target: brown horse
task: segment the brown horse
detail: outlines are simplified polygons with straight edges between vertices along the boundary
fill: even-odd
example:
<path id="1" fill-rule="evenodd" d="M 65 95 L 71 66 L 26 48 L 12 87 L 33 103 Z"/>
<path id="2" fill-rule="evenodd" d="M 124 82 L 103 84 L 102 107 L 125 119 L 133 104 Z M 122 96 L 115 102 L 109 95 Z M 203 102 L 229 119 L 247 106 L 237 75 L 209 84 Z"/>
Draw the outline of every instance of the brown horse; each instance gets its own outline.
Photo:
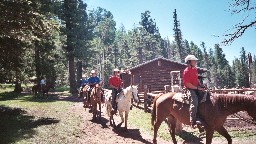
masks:
<path id="1" fill-rule="evenodd" d="M 90 86 L 89 85 L 85 85 L 81 91 L 80 92 L 80 97 L 83 97 L 84 98 L 83 102 L 84 104 L 84 108 L 86 108 L 90 107 L 89 96 L 89 91 L 88 90 Z"/>
<path id="2" fill-rule="evenodd" d="M 98 115 L 99 119 L 100 121 L 101 119 L 101 108 L 102 96 L 103 92 L 102 88 L 98 85 L 96 85 L 92 90 L 90 96 L 90 102 L 92 109 L 93 116 L 93 120 L 95 120 Z M 97 105 L 99 105 L 99 113 L 98 110 Z"/>
<path id="3" fill-rule="evenodd" d="M 48 93 L 50 89 L 54 89 L 54 85 L 50 84 L 46 84 L 42 89 L 42 92 L 41 90 L 41 86 L 37 84 L 38 85 L 34 85 L 32 88 L 32 91 L 35 96 L 37 96 L 37 93 L 40 92 L 41 92 L 43 96 L 46 94 L 48 98 Z"/>
<path id="4" fill-rule="evenodd" d="M 231 137 L 223 126 L 223 125 L 226 120 L 227 116 L 235 113 L 241 111 L 246 111 L 252 117 L 255 122 L 256 118 L 256 94 L 252 95 L 246 95 L 236 94 L 232 95 L 222 94 L 212 94 L 211 97 L 209 92 L 207 101 L 199 105 L 199 116 L 204 119 L 207 125 L 205 128 L 206 132 L 206 144 L 210 144 L 212 141 L 214 131 L 216 130 L 218 133 L 226 138 L 229 144 L 233 143 Z M 171 128 L 169 131 L 172 137 L 173 143 L 177 143 L 175 136 L 176 119 L 185 124 L 190 125 L 189 116 L 189 104 L 183 104 L 172 99 L 175 93 L 167 93 L 155 98 L 153 105 L 152 116 L 151 122 L 154 129 L 154 134 L 153 143 L 156 143 L 157 132 L 161 124 L 167 117 L 171 117 L 171 122 L 170 120 Z"/>

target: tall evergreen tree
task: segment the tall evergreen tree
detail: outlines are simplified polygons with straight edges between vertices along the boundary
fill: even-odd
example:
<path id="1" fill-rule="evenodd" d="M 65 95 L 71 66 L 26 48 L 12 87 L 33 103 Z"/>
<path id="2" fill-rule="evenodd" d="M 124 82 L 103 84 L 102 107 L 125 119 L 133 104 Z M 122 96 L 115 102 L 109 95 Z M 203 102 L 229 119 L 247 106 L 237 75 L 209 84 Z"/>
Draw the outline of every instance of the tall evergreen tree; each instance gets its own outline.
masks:
<path id="1" fill-rule="evenodd" d="M 75 32 L 75 29 L 77 25 L 76 20 L 77 1 L 78 0 L 64 0 L 64 8 L 65 26 L 66 24 L 65 30 L 67 38 L 66 41 L 66 48 L 69 65 L 69 75 L 70 87 L 70 91 L 72 95 L 76 95 L 77 93 L 76 85 L 75 72 L 75 56 L 74 51 L 75 53 L 76 40 L 77 36 Z"/>
<path id="2" fill-rule="evenodd" d="M 173 15 L 174 21 L 174 29 L 173 27 L 174 32 L 174 36 L 176 44 L 177 51 L 178 53 L 179 61 L 184 62 L 184 56 L 185 58 L 184 49 L 182 43 L 183 39 L 182 41 L 182 33 L 180 27 L 180 23 L 177 19 L 177 15 L 176 10 L 175 8 Z"/>
<path id="3" fill-rule="evenodd" d="M 243 73 L 242 77 L 242 81 L 241 86 L 248 87 L 249 87 L 249 74 L 248 65 L 248 61 L 246 53 L 244 47 L 242 47 L 240 53 L 240 58 L 241 64 L 242 70 L 241 68 L 241 73 Z"/>

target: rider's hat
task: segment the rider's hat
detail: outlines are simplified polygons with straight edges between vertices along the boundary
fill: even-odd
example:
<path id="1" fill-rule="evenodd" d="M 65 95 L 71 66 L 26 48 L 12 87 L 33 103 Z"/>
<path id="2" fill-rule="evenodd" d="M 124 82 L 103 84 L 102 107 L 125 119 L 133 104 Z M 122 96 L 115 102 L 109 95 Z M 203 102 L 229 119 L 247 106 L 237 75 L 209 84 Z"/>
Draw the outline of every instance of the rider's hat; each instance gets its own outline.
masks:
<path id="1" fill-rule="evenodd" d="M 119 72 L 119 69 L 116 68 L 112 71 L 116 72 Z"/>
<path id="2" fill-rule="evenodd" d="M 185 59 L 185 63 L 187 63 L 188 61 L 195 60 L 199 60 L 193 55 L 188 55 Z"/>
<path id="3" fill-rule="evenodd" d="M 96 72 L 97 71 L 93 70 L 92 69 L 91 74 L 95 74 Z"/>

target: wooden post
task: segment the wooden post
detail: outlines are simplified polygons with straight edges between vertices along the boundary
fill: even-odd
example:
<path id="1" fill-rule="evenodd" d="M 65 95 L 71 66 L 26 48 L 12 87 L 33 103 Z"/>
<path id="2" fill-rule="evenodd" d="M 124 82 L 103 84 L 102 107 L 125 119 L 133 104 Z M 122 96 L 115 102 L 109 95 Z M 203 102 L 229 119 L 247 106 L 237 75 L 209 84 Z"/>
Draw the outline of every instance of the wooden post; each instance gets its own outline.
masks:
<path id="1" fill-rule="evenodd" d="M 170 85 L 166 85 L 164 86 L 165 92 L 166 93 L 168 93 L 170 90 Z"/>
<path id="2" fill-rule="evenodd" d="M 147 85 L 144 85 L 144 112 L 147 112 L 147 96 L 148 90 Z"/>

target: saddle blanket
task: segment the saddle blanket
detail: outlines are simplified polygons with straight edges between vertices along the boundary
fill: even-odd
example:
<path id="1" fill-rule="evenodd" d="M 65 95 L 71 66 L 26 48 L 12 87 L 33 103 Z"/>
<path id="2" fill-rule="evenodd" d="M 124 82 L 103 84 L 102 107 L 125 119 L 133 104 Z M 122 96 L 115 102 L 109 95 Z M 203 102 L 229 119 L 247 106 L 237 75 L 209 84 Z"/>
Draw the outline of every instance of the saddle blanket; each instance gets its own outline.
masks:
<path id="1" fill-rule="evenodd" d="M 174 99 L 176 101 L 187 104 L 189 104 L 189 101 L 190 93 L 186 95 L 186 94 L 181 93 L 177 93 L 171 98 Z M 202 98 L 200 102 L 198 103 L 202 103 L 206 101 L 206 99 L 207 93 L 204 93 Z"/>

